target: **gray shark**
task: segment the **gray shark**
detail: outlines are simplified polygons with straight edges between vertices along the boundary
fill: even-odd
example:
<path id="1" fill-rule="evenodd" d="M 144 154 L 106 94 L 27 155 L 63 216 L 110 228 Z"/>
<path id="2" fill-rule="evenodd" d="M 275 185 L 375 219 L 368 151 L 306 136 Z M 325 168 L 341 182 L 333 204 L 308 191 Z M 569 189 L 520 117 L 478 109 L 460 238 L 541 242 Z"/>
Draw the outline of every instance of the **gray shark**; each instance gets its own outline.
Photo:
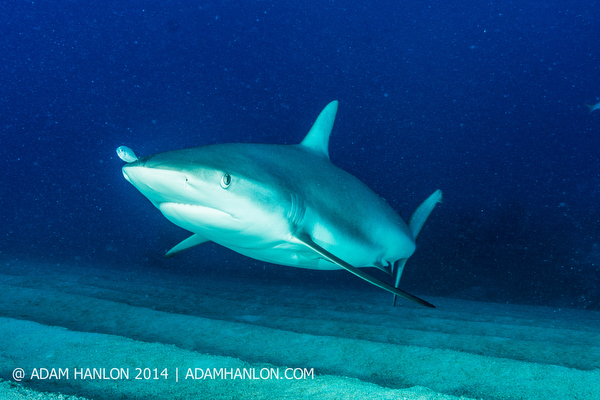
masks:
<path id="1" fill-rule="evenodd" d="M 433 305 L 398 288 L 405 263 L 415 250 L 415 241 L 428 216 L 443 196 L 438 189 L 416 209 L 407 224 L 384 200 L 358 179 L 332 164 L 329 158 L 328 145 L 339 103 L 335 100 L 325 107 L 302 142 L 297 145 L 250 144 L 239 143 L 210 145 L 166 152 L 139 158 L 128 147 L 122 146 L 117 149 L 118 156 L 127 163 L 123 168 L 124 177 L 155 205 L 168 220 L 193 234 L 166 253 L 167 258 L 204 242 L 212 241 L 254 259 L 282 265 L 321 270 L 343 269 L 393 294 L 395 305 L 397 295 L 428 307 Z M 388 284 L 362 271 L 360 267 L 376 267 L 395 276 L 395 285 Z"/>

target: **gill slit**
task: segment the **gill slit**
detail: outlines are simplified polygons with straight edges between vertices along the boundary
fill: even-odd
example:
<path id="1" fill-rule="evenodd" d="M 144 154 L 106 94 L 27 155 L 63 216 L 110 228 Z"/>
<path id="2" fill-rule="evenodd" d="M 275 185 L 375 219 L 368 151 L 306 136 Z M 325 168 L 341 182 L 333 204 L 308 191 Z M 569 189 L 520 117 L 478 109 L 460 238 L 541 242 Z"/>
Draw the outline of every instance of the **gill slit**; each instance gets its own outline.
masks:
<path id="1" fill-rule="evenodd" d="M 291 197 L 290 208 L 288 211 L 287 218 L 290 224 L 290 231 L 295 233 L 299 230 L 303 221 L 305 214 L 305 208 L 299 196 L 295 193 L 291 193 L 290 196 Z"/>

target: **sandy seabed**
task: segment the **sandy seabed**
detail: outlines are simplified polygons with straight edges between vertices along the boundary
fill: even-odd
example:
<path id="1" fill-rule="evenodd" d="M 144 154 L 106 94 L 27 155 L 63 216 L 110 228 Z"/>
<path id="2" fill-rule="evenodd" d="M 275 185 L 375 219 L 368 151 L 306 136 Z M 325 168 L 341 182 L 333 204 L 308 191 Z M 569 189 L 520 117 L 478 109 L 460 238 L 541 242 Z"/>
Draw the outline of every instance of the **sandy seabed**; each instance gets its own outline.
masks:
<path id="1" fill-rule="evenodd" d="M 167 271 L 133 269 L 126 271 L 97 266 L 1 261 L 0 274 L 0 399 L 397 399 L 600 399 L 600 312 L 474 302 L 427 297 L 438 308 L 428 309 L 403 301 L 394 309 L 386 291 L 356 291 L 290 282 L 285 284 L 236 278 L 187 277 Z M 22 369 L 23 379 L 15 380 L 15 369 Z"/>

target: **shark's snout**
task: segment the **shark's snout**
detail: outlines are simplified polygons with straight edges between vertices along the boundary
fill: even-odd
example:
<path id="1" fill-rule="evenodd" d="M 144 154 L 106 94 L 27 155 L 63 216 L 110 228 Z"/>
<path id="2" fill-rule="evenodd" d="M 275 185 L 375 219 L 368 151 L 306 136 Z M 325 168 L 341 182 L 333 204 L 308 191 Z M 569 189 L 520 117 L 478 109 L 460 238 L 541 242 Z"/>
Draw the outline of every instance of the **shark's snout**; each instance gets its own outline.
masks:
<path id="1" fill-rule="evenodd" d="M 156 206 L 161 203 L 170 202 L 174 202 L 190 204 L 194 202 L 194 196 L 198 196 L 198 192 L 191 191 L 185 174 L 179 171 L 149 166 L 143 162 L 134 162 L 123 166 L 122 171 L 124 178 L 134 186 Z"/>
<path id="2" fill-rule="evenodd" d="M 125 169 L 123 169 L 122 172 L 125 179 L 130 183 L 132 183 L 132 182 L 127 173 Z"/>
<path id="3" fill-rule="evenodd" d="M 116 149 L 117 154 L 121 160 L 129 164 L 138 161 L 137 155 L 129 148 L 125 146 L 121 146 Z M 129 176 L 127 172 L 127 166 L 128 165 L 124 166 L 122 171 L 125 178 L 128 182 L 133 183 Z"/>

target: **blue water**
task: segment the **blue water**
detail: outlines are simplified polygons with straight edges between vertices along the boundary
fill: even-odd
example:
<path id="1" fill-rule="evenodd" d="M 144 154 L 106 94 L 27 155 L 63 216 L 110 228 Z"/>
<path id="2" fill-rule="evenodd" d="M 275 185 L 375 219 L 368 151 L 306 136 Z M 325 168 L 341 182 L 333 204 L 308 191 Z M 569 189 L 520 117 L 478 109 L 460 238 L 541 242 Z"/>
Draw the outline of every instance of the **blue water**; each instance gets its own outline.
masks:
<path id="1" fill-rule="evenodd" d="M 313 272 L 257 263 L 211 244 L 182 253 L 176 261 L 162 259 L 163 253 L 188 235 L 170 223 L 123 178 L 115 148 L 125 144 L 141 155 L 199 145 L 228 142 L 298 143 L 321 110 L 332 99 L 341 103 L 330 146 L 331 161 L 364 181 L 407 218 L 416 206 L 438 187 L 444 191 L 444 201 L 429 218 L 403 278 L 403 289 L 417 294 L 487 301 L 600 309 L 599 171 L 600 165 L 600 111 L 590 114 L 585 104 L 600 101 L 599 3 L 595 1 L 510 2 L 232 1 L 6 1 L 0 3 L 0 197 L 1 201 L 0 248 L 2 259 L 107 264 L 167 269 L 183 265 L 197 273 L 262 276 L 283 281 L 329 279 L 353 289 L 367 284 L 343 272 Z"/>

